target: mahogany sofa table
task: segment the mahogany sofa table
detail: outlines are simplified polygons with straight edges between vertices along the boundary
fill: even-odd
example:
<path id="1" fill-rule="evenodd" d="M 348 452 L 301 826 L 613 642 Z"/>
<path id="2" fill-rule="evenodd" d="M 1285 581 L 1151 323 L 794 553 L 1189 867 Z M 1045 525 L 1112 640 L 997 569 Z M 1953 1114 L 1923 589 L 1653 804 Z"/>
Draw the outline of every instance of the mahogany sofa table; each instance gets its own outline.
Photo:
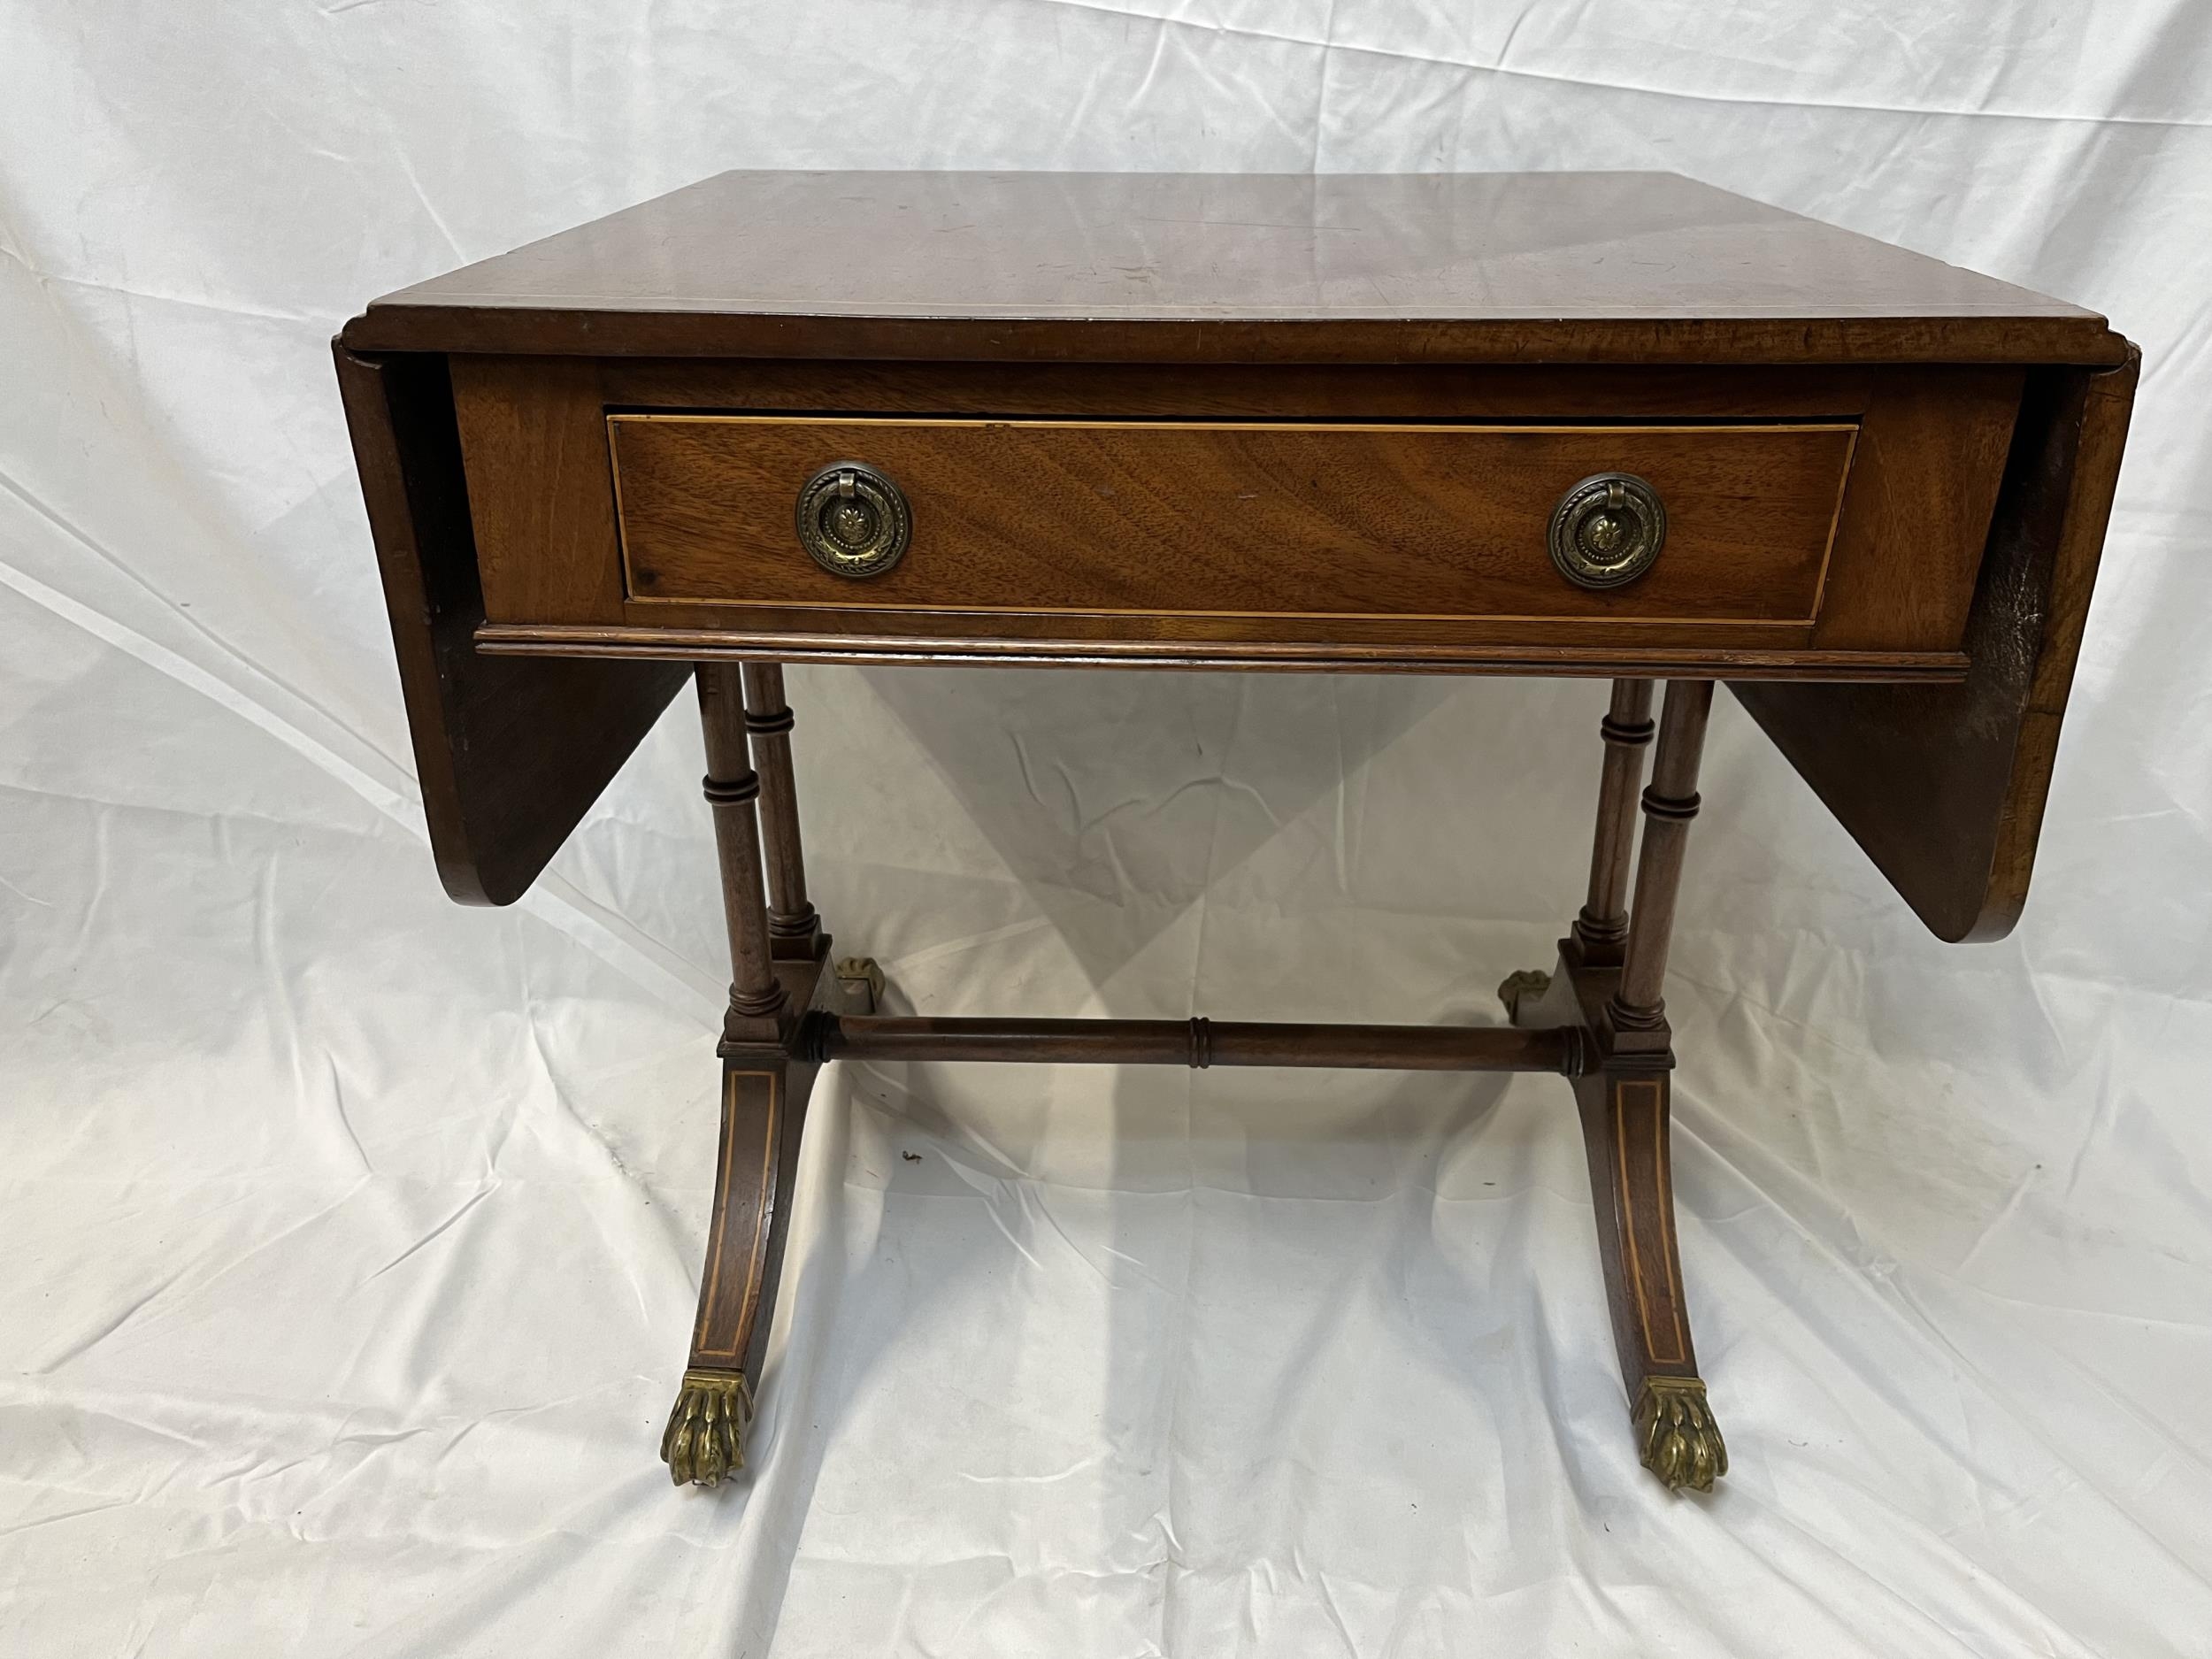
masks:
<path id="1" fill-rule="evenodd" d="M 711 1486 L 736 1468 L 766 1347 L 807 1095 L 818 1064 L 838 1057 L 1553 1071 L 1571 1079 L 1586 1141 L 1615 1336 L 1643 1462 L 1671 1486 L 1709 1487 L 1727 1463 L 1693 1348 L 1671 1212 L 1665 963 L 1712 688 L 1723 680 L 1930 928 L 1952 941 L 2002 935 L 2024 897 L 2134 393 L 2138 354 L 2093 313 L 1667 174 L 1276 176 L 732 173 L 375 302 L 337 340 L 337 368 L 380 565 L 436 859 L 454 898 L 499 905 L 522 894 L 687 679 L 696 679 L 732 956 L 717 1180 L 695 1331 L 662 1453 L 675 1479 Z M 781 664 L 791 660 L 1609 676 L 1590 887 L 1550 973 L 1515 972 L 1500 991 L 1510 1024 L 1483 1027 L 880 1017 L 873 964 L 834 957 L 805 890 Z"/>

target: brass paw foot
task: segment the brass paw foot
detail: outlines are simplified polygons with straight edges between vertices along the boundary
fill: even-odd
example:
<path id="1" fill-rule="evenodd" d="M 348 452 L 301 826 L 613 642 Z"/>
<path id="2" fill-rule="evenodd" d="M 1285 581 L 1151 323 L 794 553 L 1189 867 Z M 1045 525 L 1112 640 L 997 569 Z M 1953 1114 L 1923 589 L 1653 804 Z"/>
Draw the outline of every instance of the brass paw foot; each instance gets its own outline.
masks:
<path id="1" fill-rule="evenodd" d="M 1709 1405 L 1705 1384 L 1696 1378 L 1653 1377 L 1645 1379 L 1633 1409 L 1641 1463 L 1675 1491 L 1686 1486 L 1699 1491 L 1710 1491 L 1716 1479 L 1726 1473 L 1729 1465 L 1724 1443 Z"/>
<path id="2" fill-rule="evenodd" d="M 1518 971 L 1509 975 L 1499 987 L 1498 995 L 1506 1010 L 1509 1020 L 1517 1019 L 1519 1006 L 1524 999 L 1533 1001 L 1544 995 L 1551 986 L 1551 974 L 1540 971 Z"/>
<path id="3" fill-rule="evenodd" d="M 833 975 L 840 982 L 849 1002 L 858 1004 L 860 1012 L 873 1014 L 880 1010 L 884 999 L 885 978 L 874 958 L 855 956 L 838 959 L 833 965 Z"/>
<path id="4" fill-rule="evenodd" d="M 752 1396 L 746 1379 L 740 1373 L 687 1370 L 661 1443 L 661 1458 L 669 1465 L 673 1484 L 712 1487 L 727 1474 L 743 1468 L 742 1434 L 753 1414 Z"/>

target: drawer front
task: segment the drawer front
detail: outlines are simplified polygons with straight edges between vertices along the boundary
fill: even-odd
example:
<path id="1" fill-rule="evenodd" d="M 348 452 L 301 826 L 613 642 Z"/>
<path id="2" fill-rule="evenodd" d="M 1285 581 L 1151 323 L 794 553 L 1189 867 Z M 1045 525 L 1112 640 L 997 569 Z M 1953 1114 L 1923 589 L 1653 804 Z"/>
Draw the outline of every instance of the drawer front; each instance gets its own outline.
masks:
<path id="1" fill-rule="evenodd" d="M 1816 618 L 1857 423 L 1573 425 L 935 419 L 618 413 L 607 416 L 626 602 L 804 611 L 1096 616 L 1562 620 L 1807 627 Z M 1555 508 L 1578 481 L 1609 472 L 1645 480 L 1665 508 L 1666 536 L 1655 563 L 1632 583 L 1602 591 L 1576 585 L 1554 565 L 1547 540 Z M 895 482 L 908 504 L 911 534 L 902 558 L 884 572 L 858 580 L 822 568 L 803 548 L 794 504 L 810 476 L 840 461 L 865 463 Z"/>

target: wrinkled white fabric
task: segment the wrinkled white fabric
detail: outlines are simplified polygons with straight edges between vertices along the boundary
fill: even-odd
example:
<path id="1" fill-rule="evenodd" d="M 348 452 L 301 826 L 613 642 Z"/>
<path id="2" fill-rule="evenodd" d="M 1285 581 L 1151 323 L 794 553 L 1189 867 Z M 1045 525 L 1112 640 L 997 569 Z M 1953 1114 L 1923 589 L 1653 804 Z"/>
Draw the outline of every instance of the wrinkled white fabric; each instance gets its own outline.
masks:
<path id="1" fill-rule="evenodd" d="M 27 1655 L 2147 1655 L 2212 1653 L 2212 696 L 2208 695 L 2212 11 L 2200 0 L 1420 4 L 821 0 L 817 4 L 127 6 L 0 1 L 0 1653 Z M 1676 1167 L 1692 1313 L 1734 1468 L 1712 1499 L 1671 1499 L 1636 1467 L 1611 1352 L 1578 1139 L 1555 1079 L 833 1067 L 816 1096 L 749 1485 L 676 1493 L 653 1455 L 687 1334 L 710 1186 L 721 947 L 691 713 L 680 703 L 527 900 L 503 913 L 451 907 L 434 882 L 326 338 L 367 297 L 732 165 L 1248 169 L 1668 168 L 2105 310 L 2146 352 L 2139 411 L 2028 915 L 2010 941 L 1962 949 L 1929 939 L 1734 705 L 1721 701 L 1668 996 L 1680 1032 Z M 817 902 L 923 1010 L 1488 1019 L 1504 972 L 1542 964 L 1581 893 L 1603 687 L 1536 681 L 794 670 L 798 755 Z"/>

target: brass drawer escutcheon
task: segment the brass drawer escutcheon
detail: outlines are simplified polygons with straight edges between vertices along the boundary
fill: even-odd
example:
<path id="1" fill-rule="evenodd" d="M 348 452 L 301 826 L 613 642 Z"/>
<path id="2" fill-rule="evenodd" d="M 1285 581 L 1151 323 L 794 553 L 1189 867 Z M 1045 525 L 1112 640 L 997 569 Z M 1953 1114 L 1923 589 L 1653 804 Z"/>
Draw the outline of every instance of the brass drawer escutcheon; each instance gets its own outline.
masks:
<path id="1" fill-rule="evenodd" d="M 1667 536 L 1666 513 L 1657 493 L 1645 479 L 1625 472 L 1602 472 L 1581 480 L 1563 496 L 1549 522 L 1549 555 L 1560 572 L 1574 584 L 1593 590 L 1624 586 L 1644 574 L 1656 560 Z"/>
<path id="2" fill-rule="evenodd" d="M 801 489 L 795 509 L 795 527 L 800 541 L 817 564 L 835 575 L 854 579 L 873 578 L 892 569 L 902 557 L 910 538 L 911 515 L 904 494 L 887 474 L 861 462 L 837 462 L 816 471 Z"/>

